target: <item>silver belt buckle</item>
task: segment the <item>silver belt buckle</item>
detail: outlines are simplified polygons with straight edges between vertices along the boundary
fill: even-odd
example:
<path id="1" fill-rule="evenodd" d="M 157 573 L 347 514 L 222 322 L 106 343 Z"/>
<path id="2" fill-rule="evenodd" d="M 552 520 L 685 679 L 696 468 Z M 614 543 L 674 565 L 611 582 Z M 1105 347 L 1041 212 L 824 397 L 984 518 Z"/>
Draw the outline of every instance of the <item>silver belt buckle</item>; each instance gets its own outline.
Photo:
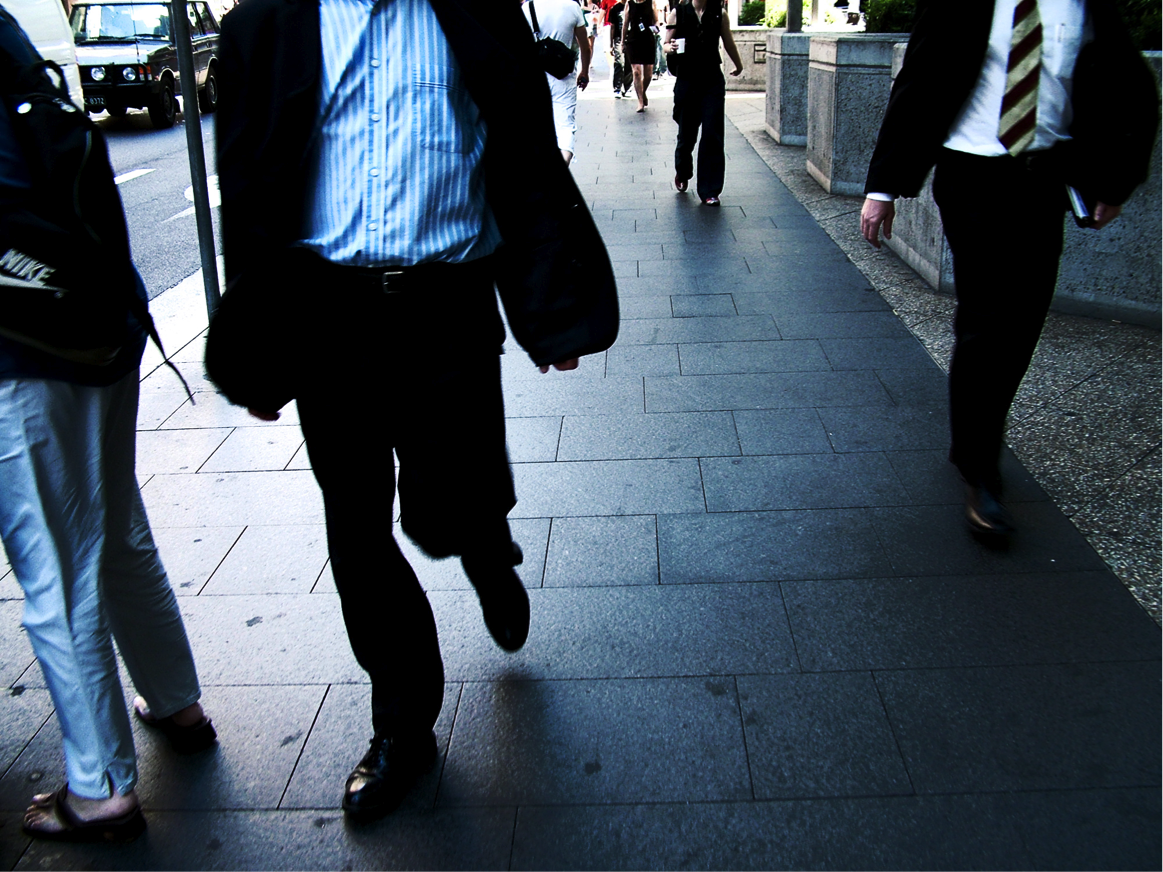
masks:
<path id="1" fill-rule="evenodd" d="M 397 287 L 393 289 L 392 284 L 396 279 L 404 275 L 404 270 L 389 270 L 383 272 L 381 277 L 382 281 L 382 289 L 385 294 L 397 294 L 402 292 L 402 288 Z"/>

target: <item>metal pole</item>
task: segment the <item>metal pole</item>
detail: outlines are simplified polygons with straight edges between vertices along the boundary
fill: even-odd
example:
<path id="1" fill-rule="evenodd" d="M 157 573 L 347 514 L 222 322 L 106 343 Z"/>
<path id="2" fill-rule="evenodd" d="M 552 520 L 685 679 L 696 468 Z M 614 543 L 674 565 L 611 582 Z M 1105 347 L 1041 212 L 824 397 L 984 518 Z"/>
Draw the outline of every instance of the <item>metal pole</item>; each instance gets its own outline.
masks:
<path id="1" fill-rule="evenodd" d="M 203 147 L 191 38 L 186 0 L 171 0 L 171 29 L 174 36 L 179 63 L 183 114 L 187 140 L 205 297 L 208 316 L 213 317 L 220 299 L 219 282 L 206 176 L 206 165 Z"/>

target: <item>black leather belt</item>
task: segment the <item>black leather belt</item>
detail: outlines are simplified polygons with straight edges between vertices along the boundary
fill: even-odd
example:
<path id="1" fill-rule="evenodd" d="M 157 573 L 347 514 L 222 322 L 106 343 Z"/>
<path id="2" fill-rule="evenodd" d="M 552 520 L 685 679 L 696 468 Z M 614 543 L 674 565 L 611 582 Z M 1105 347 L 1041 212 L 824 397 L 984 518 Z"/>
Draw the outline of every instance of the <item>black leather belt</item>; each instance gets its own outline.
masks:
<path id="1" fill-rule="evenodd" d="M 317 257 L 311 257 L 313 265 L 330 282 L 342 283 L 345 287 L 360 291 L 390 294 L 403 294 L 422 288 L 447 290 L 451 281 L 457 284 L 483 280 L 489 275 L 489 257 L 458 263 L 435 262 L 409 266 L 364 267 L 336 264 Z"/>

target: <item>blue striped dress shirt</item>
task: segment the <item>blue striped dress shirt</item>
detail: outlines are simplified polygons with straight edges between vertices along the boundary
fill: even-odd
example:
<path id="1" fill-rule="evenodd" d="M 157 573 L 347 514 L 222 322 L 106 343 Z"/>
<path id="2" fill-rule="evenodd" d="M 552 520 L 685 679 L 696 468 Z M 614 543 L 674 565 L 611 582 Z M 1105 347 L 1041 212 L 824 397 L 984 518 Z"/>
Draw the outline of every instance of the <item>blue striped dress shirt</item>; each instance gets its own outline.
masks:
<path id="1" fill-rule="evenodd" d="M 491 254 L 500 243 L 500 234 L 486 201 L 482 161 L 487 128 L 463 82 L 460 67 L 427 0 L 321 0 L 322 68 L 316 139 L 309 168 L 311 185 L 302 244 L 333 263 L 362 266 L 413 265 L 430 262 L 465 262 Z"/>

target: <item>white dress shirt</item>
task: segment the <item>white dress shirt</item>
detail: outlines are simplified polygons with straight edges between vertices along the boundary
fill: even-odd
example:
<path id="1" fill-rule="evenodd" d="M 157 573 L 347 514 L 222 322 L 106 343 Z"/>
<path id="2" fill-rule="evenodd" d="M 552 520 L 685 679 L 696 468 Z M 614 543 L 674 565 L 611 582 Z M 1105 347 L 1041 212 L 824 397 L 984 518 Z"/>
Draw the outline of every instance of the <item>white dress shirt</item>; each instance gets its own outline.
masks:
<path id="1" fill-rule="evenodd" d="M 1070 138 L 1068 131 L 1072 118 L 1071 102 L 1073 72 L 1080 48 L 1094 37 L 1083 0 L 1037 0 L 1043 35 L 1035 138 L 1029 150 L 1048 149 L 1058 142 Z M 1019 0 L 996 0 L 989 41 L 984 63 L 972 92 L 952 126 L 944 145 L 948 149 L 983 156 L 1001 156 L 1008 153 L 998 137 L 1015 8 Z M 866 197 L 875 200 L 890 201 L 895 198 L 889 193 L 871 192 Z"/>

